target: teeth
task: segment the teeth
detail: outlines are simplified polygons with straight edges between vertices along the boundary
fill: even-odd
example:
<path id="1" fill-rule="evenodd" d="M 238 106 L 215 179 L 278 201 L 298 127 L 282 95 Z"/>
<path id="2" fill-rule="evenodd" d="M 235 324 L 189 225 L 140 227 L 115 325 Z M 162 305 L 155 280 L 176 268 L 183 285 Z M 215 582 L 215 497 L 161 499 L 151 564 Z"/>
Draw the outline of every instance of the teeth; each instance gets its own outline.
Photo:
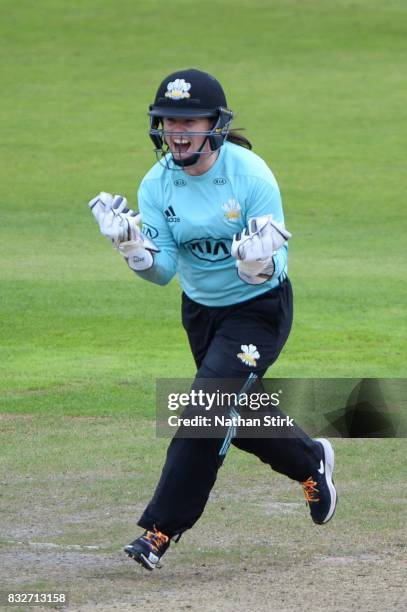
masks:
<path id="1" fill-rule="evenodd" d="M 177 144 L 190 144 L 190 141 L 185 140 L 181 139 L 174 139 L 174 143 Z"/>

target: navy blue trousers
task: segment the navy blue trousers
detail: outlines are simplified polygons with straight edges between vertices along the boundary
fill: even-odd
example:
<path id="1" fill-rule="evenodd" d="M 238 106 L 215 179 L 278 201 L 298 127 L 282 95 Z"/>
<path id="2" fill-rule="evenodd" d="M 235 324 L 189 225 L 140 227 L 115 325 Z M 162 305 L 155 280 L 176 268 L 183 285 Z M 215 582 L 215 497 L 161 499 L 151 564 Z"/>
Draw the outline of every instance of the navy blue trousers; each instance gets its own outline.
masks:
<path id="1" fill-rule="evenodd" d="M 182 319 L 197 367 L 196 380 L 201 388 L 204 379 L 236 379 L 236 392 L 243 382 L 253 372 L 260 380 L 270 365 L 274 363 L 286 342 L 291 328 L 293 314 L 291 285 L 288 278 L 278 287 L 252 300 L 231 306 L 217 308 L 204 306 L 193 301 L 183 294 L 182 309 Z M 152 499 L 137 523 L 146 530 L 155 527 L 169 536 L 174 537 L 192 527 L 202 514 L 224 457 L 220 452 L 224 438 L 189 438 L 176 435 L 170 443 L 161 476 Z M 298 481 L 303 481 L 315 470 L 318 460 L 314 442 L 302 430 L 295 426 L 289 437 L 255 438 L 236 436 L 232 441 L 233 445 L 256 456 L 274 470 Z"/>

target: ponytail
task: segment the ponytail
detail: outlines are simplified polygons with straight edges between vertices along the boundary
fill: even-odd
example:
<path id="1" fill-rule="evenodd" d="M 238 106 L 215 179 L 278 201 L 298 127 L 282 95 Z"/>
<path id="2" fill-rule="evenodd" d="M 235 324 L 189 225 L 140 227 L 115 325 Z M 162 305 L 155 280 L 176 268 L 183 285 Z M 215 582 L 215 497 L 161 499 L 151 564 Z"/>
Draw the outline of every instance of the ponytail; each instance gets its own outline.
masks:
<path id="1" fill-rule="evenodd" d="M 239 133 L 244 129 L 242 128 L 234 128 L 229 131 L 226 140 L 230 142 L 239 146 L 241 146 L 250 150 L 252 149 L 252 145 L 250 141 Z"/>

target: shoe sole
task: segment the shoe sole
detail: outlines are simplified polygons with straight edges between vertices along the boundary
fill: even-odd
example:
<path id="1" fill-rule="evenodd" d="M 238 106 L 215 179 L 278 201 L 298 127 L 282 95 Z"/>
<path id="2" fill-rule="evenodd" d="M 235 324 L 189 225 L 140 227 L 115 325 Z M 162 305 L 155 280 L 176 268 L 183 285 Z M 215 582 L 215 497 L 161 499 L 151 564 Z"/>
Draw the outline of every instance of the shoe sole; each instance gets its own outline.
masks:
<path id="1" fill-rule="evenodd" d="M 333 478 L 334 462 L 334 452 L 333 448 L 331 444 L 327 439 L 321 438 L 317 438 L 316 441 L 320 443 L 324 450 L 324 462 L 326 481 L 330 492 L 331 498 L 331 505 L 328 513 L 325 519 L 321 524 L 325 524 L 331 519 L 334 514 L 336 508 L 338 495 L 337 497 L 336 487 L 335 489 Z"/>
<path id="2" fill-rule="evenodd" d="M 131 550 L 129 550 L 125 548 L 124 550 L 129 557 L 140 564 L 141 565 L 146 569 L 150 571 L 154 570 L 157 565 L 151 563 L 143 553 L 139 552 L 135 552 Z"/>

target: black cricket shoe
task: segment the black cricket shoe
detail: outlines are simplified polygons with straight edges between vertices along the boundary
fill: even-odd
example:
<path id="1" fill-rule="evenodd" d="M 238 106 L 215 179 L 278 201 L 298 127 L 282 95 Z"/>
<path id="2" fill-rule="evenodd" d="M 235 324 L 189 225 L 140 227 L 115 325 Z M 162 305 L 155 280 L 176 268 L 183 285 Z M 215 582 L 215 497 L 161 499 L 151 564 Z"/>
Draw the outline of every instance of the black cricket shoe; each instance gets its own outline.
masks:
<path id="1" fill-rule="evenodd" d="M 320 459 L 319 466 L 313 474 L 306 480 L 301 483 L 306 501 L 309 506 L 312 519 L 316 524 L 325 524 L 331 519 L 335 511 L 337 500 L 337 495 L 332 476 L 334 467 L 334 451 L 331 444 L 327 439 L 319 438 L 314 441 L 318 444 L 320 455 Z"/>
<path id="2" fill-rule="evenodd" d="M 153 531 L 146 530 L 144 534 L 125 547 L 124 550 L 129 556 L 150 571 L 157 567 L 161 567 L 159 563 L 160 560 L 170 545 L 170 538 L 155 528 Z"/>

